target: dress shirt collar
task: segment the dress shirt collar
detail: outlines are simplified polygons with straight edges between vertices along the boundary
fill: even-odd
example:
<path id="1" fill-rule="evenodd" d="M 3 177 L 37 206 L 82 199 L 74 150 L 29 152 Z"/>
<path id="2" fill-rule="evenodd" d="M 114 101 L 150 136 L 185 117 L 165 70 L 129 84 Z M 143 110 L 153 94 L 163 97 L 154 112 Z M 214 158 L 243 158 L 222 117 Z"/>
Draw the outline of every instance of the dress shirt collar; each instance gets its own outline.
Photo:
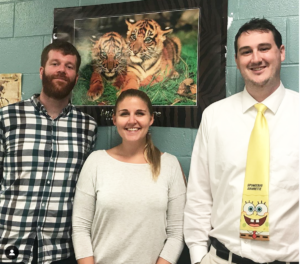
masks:
<path id="1" fill-rule="evenodd" d="M 38 99 L 40 95 L 38 94 L 34 94 L 30 99 L 33 105 L 40 113 L 44 113 L 47 116 L 49 116 L 45 107 L 41 103 L 39 99 Z M 73 106 L 70 101 L 67 106 L 63 109 L 61 113 L 57 118 L 62 117 L 60 116 L 64 117 L 67 116 L 69 112 L 73 109 L 74 106 Z"/>
<path id="2" fill-rule="evenodd" d="M 284 97 L 285 91 L 285 89 L 282 83 L 283 82 L 280 82 L 280 86 L 268 97 L 264 100 L 265 101 L 260 102 L 267 106 L 268 109 L 275 115 Z M 242 104 L 243 114 L 247 111 L 257 103 L 258 103 L 248 92 L 245 87 L 242 93 Z"/>

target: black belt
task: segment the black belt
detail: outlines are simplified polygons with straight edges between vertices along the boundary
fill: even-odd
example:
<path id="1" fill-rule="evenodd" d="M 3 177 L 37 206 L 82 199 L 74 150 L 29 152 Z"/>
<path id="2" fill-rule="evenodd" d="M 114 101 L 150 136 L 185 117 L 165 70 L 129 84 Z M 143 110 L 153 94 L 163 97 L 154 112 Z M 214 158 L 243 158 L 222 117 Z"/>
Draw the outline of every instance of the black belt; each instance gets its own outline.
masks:
<path id="1" fill-rule="evenodd" d="M 210 237 L 211 243 L 214 247 L 216 250 L 216 255 L 221 258 L 225 260 L 228 260 L 230 251 L 220 242 L 215 238 L 214 237 Z M 239 256 L 232 253 L 232 262 L 238 264 L 261 264 L 256 262 L 255 262 L 247 258 L 243 258 Z M 286 264 L 286 262 L 276 261 L 272 262 L 267 263 L 269 264 Z M 299 262 L 290 262 L 290 264 L 299 264 Z M 260 263 L 263 264 L 268 264 L 266 263 Z"/>

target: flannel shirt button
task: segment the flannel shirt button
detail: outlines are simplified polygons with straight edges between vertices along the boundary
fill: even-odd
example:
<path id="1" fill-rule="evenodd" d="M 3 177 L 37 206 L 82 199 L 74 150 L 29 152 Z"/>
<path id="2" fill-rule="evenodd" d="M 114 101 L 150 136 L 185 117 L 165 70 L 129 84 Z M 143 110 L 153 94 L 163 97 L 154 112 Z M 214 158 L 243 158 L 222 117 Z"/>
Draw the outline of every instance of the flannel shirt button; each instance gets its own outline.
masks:
<path id="1" fill-rule="evenodd" d="M 44 207 L 45 205 L 43 202 L 42 206 Z"/>
<path id="2" fill-rule="evenodd" d="M 50 184 L 50 181 L 48 179 L 47 184 Z"/>

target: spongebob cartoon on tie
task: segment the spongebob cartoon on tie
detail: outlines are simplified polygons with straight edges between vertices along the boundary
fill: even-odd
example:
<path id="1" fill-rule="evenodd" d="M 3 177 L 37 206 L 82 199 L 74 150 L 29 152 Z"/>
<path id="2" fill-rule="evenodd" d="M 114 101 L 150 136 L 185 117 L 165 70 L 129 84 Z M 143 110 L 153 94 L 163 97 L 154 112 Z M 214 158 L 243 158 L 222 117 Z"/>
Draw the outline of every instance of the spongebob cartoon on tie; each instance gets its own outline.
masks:
<path id="1" fill-rule="evenodd" d="M 269 240 L 269 232 L 268 207 L 266 202 L 260 201 L 255 202 L 251 201 L 246 201 L 244 204 L 242 213 L 241 218 L 242 219 L 240 227 L 240 237 L 245 239 L 262 240 Z"/>

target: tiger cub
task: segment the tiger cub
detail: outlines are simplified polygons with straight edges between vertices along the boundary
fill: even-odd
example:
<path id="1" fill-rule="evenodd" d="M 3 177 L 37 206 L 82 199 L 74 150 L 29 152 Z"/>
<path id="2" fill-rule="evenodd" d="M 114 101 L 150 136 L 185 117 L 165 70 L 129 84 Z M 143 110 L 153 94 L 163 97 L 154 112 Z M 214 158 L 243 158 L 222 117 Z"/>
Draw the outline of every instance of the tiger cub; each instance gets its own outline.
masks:
<path id="1" fill-rule="evenodd" d="M 127 74 L 125 78 L 125 81 L 122 87 L 122 91 L 132 88 L 137 89 L 142 86 L 151 85 L 162 81 L 165 77 L 174 78 L 178 78 L 180 74 L 174 70 L 174 65 L 180 61 L 181 47 L 181 41 L 176 37 L 172 37 L 168 38 L 166 35 L 172 32 L 172 28 L 161 29 L 160 25 L 155 21 L 151 19 L 144 19 L 136 22 L 132 19 L 127 19 L 126 21 L 128 28 L 126 41 L 129 49 L 129 58 L 127 68 Z"/>
<path id="2" fill-rule="evenodd" d="M 127 46 L 125 41 L 121 35 L 115 32 L 110 32 L 105 34 L 96 41 L 94 46 L 92 50 L 92 60 L 93 72 L 90 80 L 90 84 L 89 89 L 87 93 L 89 100 L 94 101 L 101 97 L 104 91 L 103 78 L 110 82 L 114 85 L 119 87 L 123 81 L 122 76 L 124 74 L 126 74 Z M 122 80 L 118 80 L 121 78 Z"/>

